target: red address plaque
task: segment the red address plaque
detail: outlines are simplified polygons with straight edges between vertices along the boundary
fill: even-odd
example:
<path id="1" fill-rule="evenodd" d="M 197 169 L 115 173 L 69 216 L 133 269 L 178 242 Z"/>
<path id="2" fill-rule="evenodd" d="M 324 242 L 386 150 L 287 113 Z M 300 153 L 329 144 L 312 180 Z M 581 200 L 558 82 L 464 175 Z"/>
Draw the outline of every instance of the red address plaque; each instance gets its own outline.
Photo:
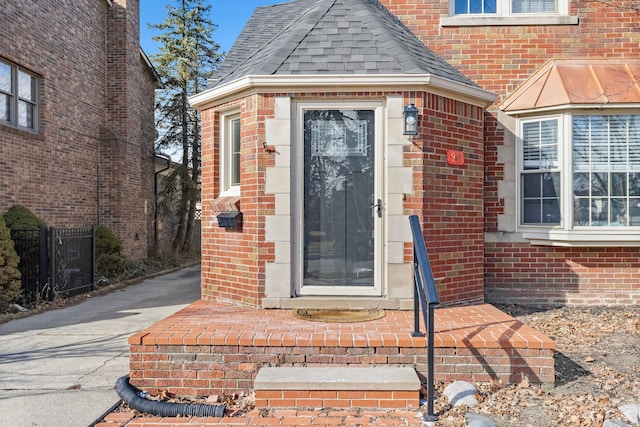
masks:
<path id="1" fill-rule="evenodd" d="M 447 153 L 447 162 L 449 165 L 453 165 L 458 166 L 464 165 L 464 154 L 462 151 L 454 150 L 448 150 Z"/>

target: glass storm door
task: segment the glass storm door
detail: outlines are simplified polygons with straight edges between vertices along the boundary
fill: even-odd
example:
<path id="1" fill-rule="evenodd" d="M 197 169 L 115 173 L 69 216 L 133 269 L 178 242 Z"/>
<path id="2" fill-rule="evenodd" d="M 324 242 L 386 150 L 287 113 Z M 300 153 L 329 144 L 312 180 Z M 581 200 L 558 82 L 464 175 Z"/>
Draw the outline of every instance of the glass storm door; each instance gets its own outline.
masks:
<path id="1" fill-rule="evenodd" d="M 302 280 L 301 293 L 309 295 L 379 295 L 377 260 L 379 253 L 376 243 L 376 235 L 382 215 L 382 201 L 377 190 L 376 171 L 376 132 L 375 109 L 319 109 L 315 110 L 303 110 L 304 157 L 301 169 L 303 176 L 302 237 L 301 258 Z"/>

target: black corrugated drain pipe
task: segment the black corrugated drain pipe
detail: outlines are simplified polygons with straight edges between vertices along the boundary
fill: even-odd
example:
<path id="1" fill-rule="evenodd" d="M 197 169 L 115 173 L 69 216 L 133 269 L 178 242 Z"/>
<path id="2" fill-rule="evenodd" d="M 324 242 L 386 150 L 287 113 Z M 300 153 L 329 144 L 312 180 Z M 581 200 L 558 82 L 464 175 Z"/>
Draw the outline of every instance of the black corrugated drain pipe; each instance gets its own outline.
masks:
<path id="1" fill-rule="evenodd" d="M 115 388 L 120 398 L 131 408 L 143 413 L 147 413 L 153 415 L 168 417 L 184 416 L 205 417 L 215 417 L 219 418 L 223 417 L 226 409 L 225 404 L 211 405 L 207 404 L 185 403 L 179 403 L 149 400 L 139 396 L 137 391 L 129 384 L 129 376 L 126 375 L 119 378 L 116 382 Z"/>

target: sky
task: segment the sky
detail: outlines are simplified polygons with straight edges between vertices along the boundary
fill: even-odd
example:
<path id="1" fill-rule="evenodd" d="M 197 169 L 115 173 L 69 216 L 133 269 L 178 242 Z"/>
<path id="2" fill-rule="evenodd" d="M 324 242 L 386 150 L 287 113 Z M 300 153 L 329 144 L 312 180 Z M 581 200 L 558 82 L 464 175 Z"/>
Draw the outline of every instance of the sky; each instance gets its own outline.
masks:
<path id="1" fill-rule="evenodd" d="M 209 17 L 212 22 L 218 26 L 213 34 L 213 38 L 221 47 L 221 52 L 228 52 L 234 42 L 256 7 L 265 6 L 285 2 L 289 0 L 204 0 L 211 5 Z M 166 14 L 165 5 L 170 4 L 178 7 L 180 0 L 140 0 L 140 40 L 143 50 L 150 56 L 157 52 L 157 44 L 151 40 L 152 36 L 158 33 L 147 28 L 149 24 L 158 24 L 164 21 Z"/>

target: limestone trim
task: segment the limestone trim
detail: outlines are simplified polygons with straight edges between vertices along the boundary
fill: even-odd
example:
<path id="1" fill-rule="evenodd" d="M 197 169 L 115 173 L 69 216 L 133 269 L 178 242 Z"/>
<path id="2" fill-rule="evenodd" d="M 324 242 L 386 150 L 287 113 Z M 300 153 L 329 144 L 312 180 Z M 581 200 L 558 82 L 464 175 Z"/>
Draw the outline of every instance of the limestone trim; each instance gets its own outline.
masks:
<path id="1" fill-rule="evenodd" d="M 502 16 L 475 16 L 459 16 L 445 17 L 441 18 L 440 23 L 441 27 L 459 27 L 472 26 L 476 27 L 487 26 L 508 26 L 557 25 L 579 25 L 579 16 L 546 15 L 526 16 L 517 17 L 513 16 L 508 17 Z"/>
<path id="2" fill-rule="evenodd" d="M 293 162 L 291 156 L 293 133 L 296 127 L 292 122 L 294 102 L 290 97 L 276 97 L 275 102 L 275 115 L 265 120 L 266 143 L 274 146 L 275 165 L 267 168 L 265 181 L 266 193 L 275 195 L 274 214 L 265 217 L 265 241 L 275 243 L 275 259 L 266 265 L 264 308 L 313 307 L 321 301 L 335 307 L 339 300 L 350 306 L 376 306 L 398 309 L 408 309 L 412 307 L 413 289 L 411 264 L 406 262 L 402 256 L 404 245 L 412 240 L 409 223 L 403 209 L 404 197 L 413 191 L 412 169 L 403 164 L 403 147 L 412 143 L 402 134 L 404 99 L 402 95 L 390 95 L 382 99 L 383 141 L 385 180 L 383 187 L 385 202 L 385 223 L 383 227 L 382 284 L 382 295 L 378 297 L 312 297 L 295 295 L 293 251 L 294 246 L 292 192 Z M 409 180 L 403 184 L 398 182 Z"/>
<path id="3" fill-rule="evenodd" d="M 338 91 L 351 92 L 356 92 L 373 88 L 379 91 L 408 90 L 429 92 L 485 108 L 495 102 L 496 95 L 477 86 L 462 83 L 428 74 L 386 75 L 303 75 L 299 76 L 289 75 L 247 76 L 229 83 L 206 90 L 189 98 L 190 105 L 201 111 L 219 104 L 227 100 L 259 93 L 306 92 L 334 92 Z"/>

